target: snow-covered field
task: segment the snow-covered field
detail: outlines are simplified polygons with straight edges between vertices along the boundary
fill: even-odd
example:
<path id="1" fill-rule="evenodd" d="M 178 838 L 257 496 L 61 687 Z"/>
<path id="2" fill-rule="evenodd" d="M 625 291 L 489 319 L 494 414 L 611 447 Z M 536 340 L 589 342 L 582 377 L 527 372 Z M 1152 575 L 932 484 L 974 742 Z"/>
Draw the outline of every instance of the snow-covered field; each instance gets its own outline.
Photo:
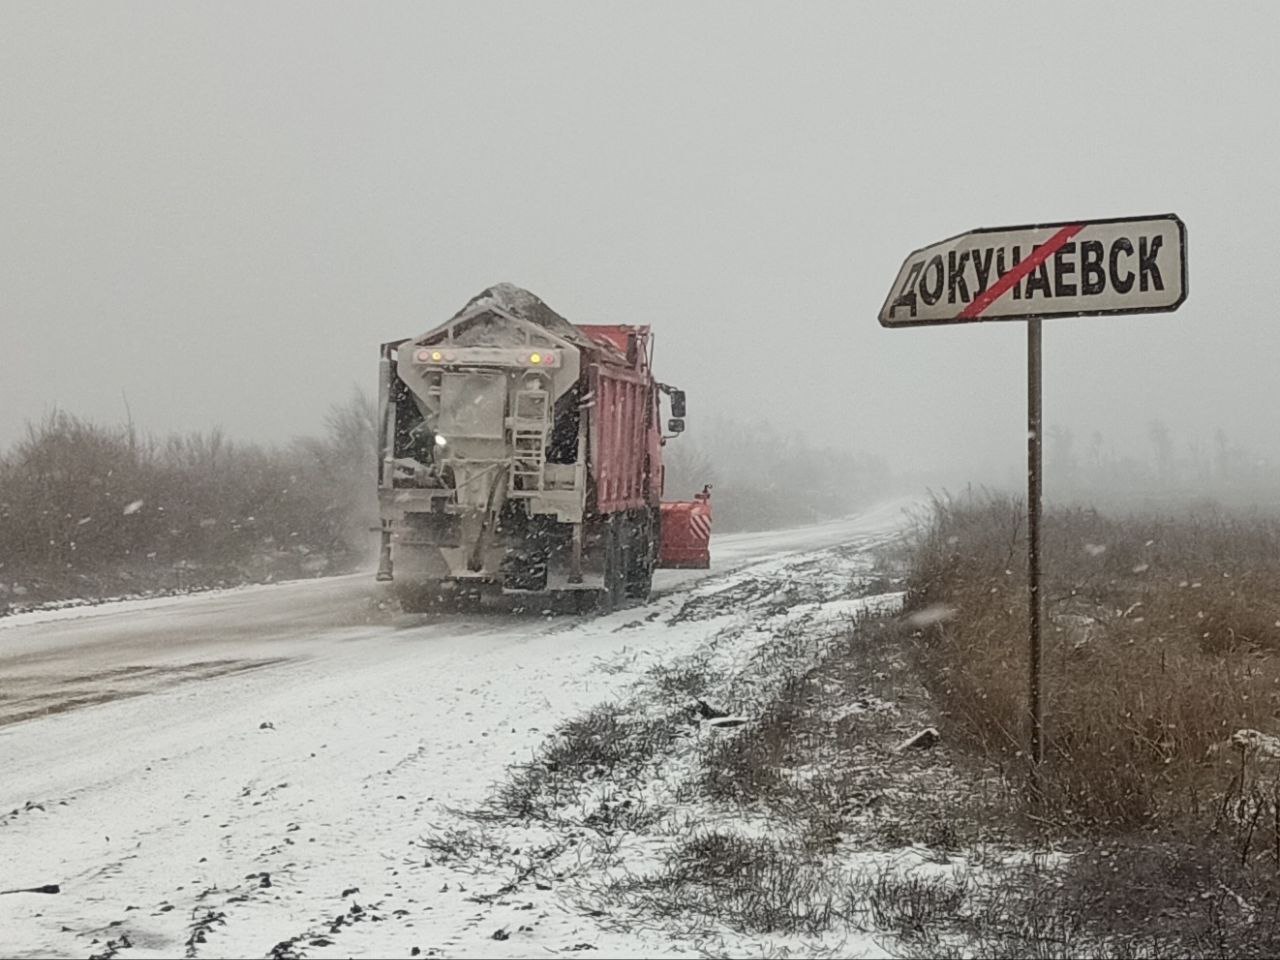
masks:
<path id="1" fill-rule="evenodd" d="M 731 596 L 734 582 L 789 577 L 804 553 L 839 543 L 882 544 L 905 525 L 904 503 L 899 501 L 836 524 L 717 539 L 712 572 L 660 572 L 654 602 L 598 619 L 495 614 L 406 617 L 386 609 L 368 577 L 335 578 L 158 601 L 136 601 L 23 615 L 0 625 L 0 890 L 58 883 L 62 893 L 0 895 L 0 956 L 306 956 L 523 955 L 594 949 L 605 955 L 690 954 L 697 948 L 586 914 L 552 890 L 516 904 L 481 895 L 465 880 L 441 881 L 417 843 L 427 827 L 480 804 L 510 764 L 526 760 L 558 722 L 625 691 L 652 666 L 691 653 L 723 622 L 663 616 L 701 591 Z"/>

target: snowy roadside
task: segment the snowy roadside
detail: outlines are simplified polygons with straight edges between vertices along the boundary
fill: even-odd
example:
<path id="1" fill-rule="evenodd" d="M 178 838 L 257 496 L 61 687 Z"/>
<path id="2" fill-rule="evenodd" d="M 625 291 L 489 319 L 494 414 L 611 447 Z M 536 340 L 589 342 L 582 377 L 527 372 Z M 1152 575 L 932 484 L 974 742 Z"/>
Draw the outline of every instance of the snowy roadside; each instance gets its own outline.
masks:
<path id="1" fill-rule="evenodd" d="M 596 917 L 602 931 L 575 946 L 625 956 L 965 956 L 1028 907 L 1026 894 L 1063 862 L 1058 853 L 1031 850 L 983 819 L 982 781 L 959 771 L 931 728 L 932 706 L 891 638 L 901 597 L 864 548 L 837 548 L 750 569 L 731 581 L 708 584 L 645 618 L 678 629 L 702 623 L 705 638 L 683 655 L 647 667 L 630 652 L 600 667 L 635 679 L 629 687 L 561 726 L 479 806 L 450 809 L 419 840 L 420 868 L 442 891 L 464 889 L 477 905 L 469 939 L 442 945 L 427 955 L 481 952 L 497 957 L 561 951 L 540 925 L 568 909 Z"/>
<path id="2" fill-rule="evenodd" d="M 698 952 L 694 944 L 612 929 L 606 918 L 583 912 L 568 883 L 528 891 L 537 897 L 513 905 L 492 894 L 505 883 L 428 863 L 422 839 L 457 810 L 477 809 L 510 764 L 528 760 L 558 721 L 625 696 L 654 669 L 699 650 L 731 620 L 746 634 L 760 611 L 742 596 L 786 595 L 786 585 L 810 577 L 805 556 L 775 537 L 724 558 L 737 572 L 703 577 L 690 589 L 673 580 L 651 605 L 588 621 L 480 616 L 471 621 L 355 625 L 330 629 L 322 647 L 258 669 L 0 729 L 0 831 L 5 887 L 62 883 L 62 895 L 0 897 L 0 952 L 64 956 L 340 955 L 491 954 L 495 949 L 567 951 L 585 943 L 612 954 Z M 886 511 L 808 536 L 858 544 L 854 552 L 893 537 L 901 510 Z M 240 642 L 243 656 L 269 653 L 250 638 Z M 771 551 L 772 560 L 750 564 L 751 551 Z M 519 847 L 536 844 L 536 830 Z"/>
<path id="3" fill-rule="evenodd" d="M 754 805 L 714 804 L 700 787 L 707 757 L 729 738 L 754 736 L 762 713 L 788 678 L 811 666 L 865 614 L 894 610 L 901 596 L 872 577 L 873 562 L 864 544 L 751 567 L 733 580 L 715 582 L 677 598 L 645 619 L 666 624 L 668 631 L 698 629 L 703 638 L 683 655 L 656 663 L 639 661 L 630 650 L 599 667 L 616 677 L 627 676 L 631 684 L 568 724 L 478 808 L 453 810 L 422 836 L 423 866 L 443 886 L 472 885 L 488 908 L 475 933 L 499 941 L 485 945 L 494 956 L 522 956 L 542 944 L 538 924 L 527 921 L 569 904 L 597 918 L 603 931 L 587 944 L 610 955 L 682 956 L 838 953 L 843 956 L 887 956 L 876 933 L 840 931 L 834 943 L 793 930 L 763 930 L 725 920 L 729 904 L 685 910 L 672 899 L 651 895 L 665 866 L 689 844 L 709 837 L 783 840 L 795 834 L 795 823 Z M 645 625 L 634 621 L 622 627 L 639 631 Z"/>

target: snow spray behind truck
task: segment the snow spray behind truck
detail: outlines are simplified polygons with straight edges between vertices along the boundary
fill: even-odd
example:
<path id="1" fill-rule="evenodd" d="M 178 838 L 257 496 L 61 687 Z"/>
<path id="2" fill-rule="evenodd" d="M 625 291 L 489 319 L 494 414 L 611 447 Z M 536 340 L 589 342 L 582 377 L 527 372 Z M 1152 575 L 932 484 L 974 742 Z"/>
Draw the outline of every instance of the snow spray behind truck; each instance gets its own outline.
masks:
<path id="1" fill-rule="evenodd" d="M 662 445 L 684 429 L 685 394 L 653 379 L 653 339 L 649 326 L 573 325 L 528 291 L 505 283 L 483 291 L 450 320 L 418 337 L 383 344 L 380 367 L 380 419 L 379 498 L 382 545 L 377 580 L 392 581 L 404 609 L 420 612 L 456 594 L 511 593 L 572 595 L 581 607 L 612 609 L 628 598 L 648 599 L 655 566 L 709 567 L 710 490 L 691 501 L 663 502 Z M 670 405 L 669 435 L 662 434 L 661 403 L 665 395 Z"/>

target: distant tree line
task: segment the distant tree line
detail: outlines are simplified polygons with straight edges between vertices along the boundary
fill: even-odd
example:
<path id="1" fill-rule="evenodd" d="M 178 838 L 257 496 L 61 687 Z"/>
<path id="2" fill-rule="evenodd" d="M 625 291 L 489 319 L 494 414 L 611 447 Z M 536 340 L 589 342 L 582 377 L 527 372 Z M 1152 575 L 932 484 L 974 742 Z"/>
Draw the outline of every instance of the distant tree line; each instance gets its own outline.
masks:
<path id="1" fill-rule="evenodd" d="M 1179 439 L 1166 421 L 1152 418 L 1146 426 L 1144 443 L 1126 444 L 1118 451 L 1098 429 L 1083 437 L 1064 425 L 1051 425 L 1046 432 L 1045 460 L 1047 483 L 1064 497 L 1097 497 L 1132 500 L 1136 498 L 1161 499 L 1213 498 L 1230 505 L 1280 500 L 1280 461 L 1249 448 L 1220 427 L 1208 438 Z"/>
<path id="2" fill-rule="evenodd" d="M 838 448 L 812 445 L 801 432 L 783 432 L 764 422 L 749 423 L 721 415 L 705 423 L 691 422 L 691 431 L 667 442 L 664 452 L 667 498 L 689 497 L 708 483 L 713 484 L 713 514 L 715 529 L 722 532 L 768 529 L 814 522 L 845 515 L 889 492 L 891 477 L 887 464 L 878 457 Z"/>
<path id="3" fill-rule="evenodd" d="M 371 534 L 365 531 L 377 522 L 374 481 L 376 422 L 374 404 L 359 392 L 331 409 L 324 434 L 274 446 L 234 442 L 218 431 L 156 437 L 140 434 L 132 425 L 104 426 L 59 411 L 28 427 L 25 437 L 0 456 L 0 612 L 47 600 L 190 589 L 338 572 L 350 569 L 368 555 Z"/>

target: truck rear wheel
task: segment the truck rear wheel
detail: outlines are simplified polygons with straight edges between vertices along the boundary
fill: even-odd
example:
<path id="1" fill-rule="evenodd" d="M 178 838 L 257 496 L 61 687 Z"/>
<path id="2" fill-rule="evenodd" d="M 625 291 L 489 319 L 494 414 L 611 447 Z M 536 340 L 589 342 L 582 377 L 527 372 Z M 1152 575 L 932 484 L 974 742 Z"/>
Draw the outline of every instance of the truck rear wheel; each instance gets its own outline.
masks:
<path id="1" fill-rule="evenodd" d="M 626 597 L 644 601 L 648 599 L 652 588 L 653 573 L 656 556 L 654 545 L 653 528 L 650 513 L 645 511 L 638 521 L 624 527 L 629 537 L 629 552 L 625 593 Z"/>
<path id="2" fill-rule="evenodd" d="M 606 610 L 611 612 L 623 606 L 627 592 L 627 575 L 629 555 L 626 526 L 618 515 L 609 517 L 606 540 L 605 583 L 605 598 L 604 603 Z"/>
<path id="3" fill-rule="evenodd" d="M 447 606 L 440 581 L 427 581 L 418 583 L 397 583 L 395 592 L 403 611 L 407 613 L 426 613 L 441 610 Z"/>
<path id="4" fill-rule="evenodd" d="M 569 612 L 580 614 L 592 614 L 603 612 L 603 605 L 604 591 L 585 590 L 566 591 L 567 597 L 566 606 Z"/>

